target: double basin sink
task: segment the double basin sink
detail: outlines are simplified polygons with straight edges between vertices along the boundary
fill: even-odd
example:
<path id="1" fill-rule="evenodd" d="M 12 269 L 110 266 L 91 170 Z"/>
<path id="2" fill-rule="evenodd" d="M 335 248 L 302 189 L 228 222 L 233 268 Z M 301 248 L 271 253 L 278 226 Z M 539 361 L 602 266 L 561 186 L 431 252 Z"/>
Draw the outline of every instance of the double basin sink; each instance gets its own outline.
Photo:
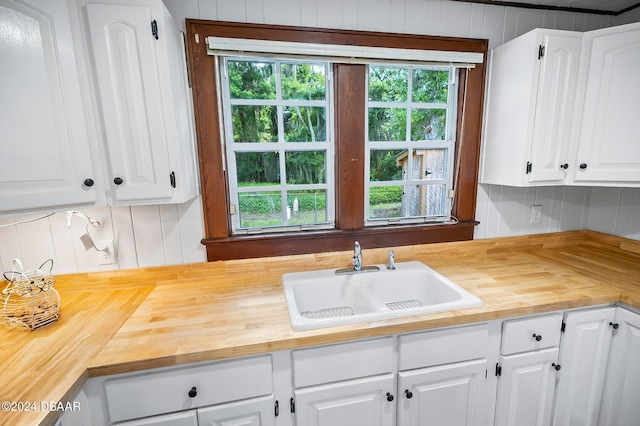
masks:
<path id="1" fill-rule="evenodd" d="M 394 318 L 482 306 L 482 301 L 421 262 L 414 261 L 395 263 L 395 269 L 387 269 L 385 265 L 376 265 L 380 270 L 338 275 L 334 269 L 290 273 L 283 275 L 282 281 L 292 327 L 296 330 L 307 330 L 341 325 L 390 319 Z"/>

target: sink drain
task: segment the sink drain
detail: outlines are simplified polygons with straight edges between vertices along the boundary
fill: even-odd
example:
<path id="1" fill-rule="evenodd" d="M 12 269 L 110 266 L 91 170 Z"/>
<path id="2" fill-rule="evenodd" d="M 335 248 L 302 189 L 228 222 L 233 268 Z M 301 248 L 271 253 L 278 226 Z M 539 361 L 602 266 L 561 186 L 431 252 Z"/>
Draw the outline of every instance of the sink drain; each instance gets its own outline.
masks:
<path id="1" fill-rule="evenodd" d="M 311 319 L 328 318 L 350 316 L 354 315 L 353 308 L 346 306 L 348 307 L 340 307 L 325 309 L 314 311 L 305 311 L 301 313 L 301 316 Z"/>
<path id="2" fill-rule="evenodd" d="M 404 301 L 390 302 L 384 304 L 390 309 L 393 310 L 409 309 L 410 308 L 422 307 L 423 305 L 420 301 L 416 300 L 406 300 L 408 301 Z"/>

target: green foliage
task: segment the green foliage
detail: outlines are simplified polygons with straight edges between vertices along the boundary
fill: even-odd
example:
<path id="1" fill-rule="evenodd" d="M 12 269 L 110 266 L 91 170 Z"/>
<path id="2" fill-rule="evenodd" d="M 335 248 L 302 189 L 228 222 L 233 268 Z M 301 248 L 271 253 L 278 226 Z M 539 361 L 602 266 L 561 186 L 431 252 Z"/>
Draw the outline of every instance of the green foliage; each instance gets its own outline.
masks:
<path id="1" fill-rule="evenodd" d="M 308 184 L 325 183 L 325 151 L 301 151 L 299 152 L 285 152 L 285 164 L 287 176 L 287 183 L 292 184 Z"/>
<path id="2" fill-rule="evenodd" d="M 372 150 L 370 154 L 370 181 L 385 181 L 398 180 L 402 179 L 402 167 L 398 166 L 396 157 L 401 154 L 405 150 L 386 151 Z"/>
<path id="3" fill-rule="evenodd" d="M 266 192 L 264 193 L 260 193 L 242 194 L 239 198 L 239 208 L 241 213 L 257 213 L 268 214 L 274 212 L 282 212 L 281 201 L 281 196 L 280 192 Z"/>
<path id="4" fill-rule="evenodd" d="M 402 199 L 403 190 L 401 186 L 394 186 L 390 187 L 372 187 L 370 190 L 370 205 L 374 205 L 394 203 L 400 203 Z"/>

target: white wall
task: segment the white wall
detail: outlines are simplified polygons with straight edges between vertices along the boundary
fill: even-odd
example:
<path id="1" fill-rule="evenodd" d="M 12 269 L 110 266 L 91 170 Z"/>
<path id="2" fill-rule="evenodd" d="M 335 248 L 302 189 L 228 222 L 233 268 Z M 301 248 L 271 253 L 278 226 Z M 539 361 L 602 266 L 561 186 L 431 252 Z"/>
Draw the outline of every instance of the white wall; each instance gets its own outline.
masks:
<path id="1" fill-rule="evenodd" d="M 487 38 L 491 49 L 536 27 L 583 31 L 640 20 L 640 13 L 636 10 L 628 17 L 611 17 L 578 13 L 544 11 L 440 0 L 164 0 L 173 17 L 184 26 L 184 18 L 190 18 L 410 33 L 480 38 Z M 104 223 L 100 229 L 90 229 L 95 240 L 116 239 L 118 264 L 114 265 L 98 265 L 95 250 L 85 251 L 79 237 L 85 232 L 84 223 L 74 220 L 72 229 L 66 229 L 66 218 L 63 212 L 41 221 L 0 228 L 0 266 L 5 270 L 11 269 L 11 258 L 20 257 L 27 268 L 37 267 L 44 259 L 55 258 L 57 273 L 66 273 L 196 262 L 205 261 L 205 250 L 199 243 L 204 233 L 200 198 L 184 205 L 104 208 L 81 210 Z M 476 238 L 480 238 L 589 228 L 640 239 L 640 194 L 634 190 L 573 188 L 566 187 L 523 189 L 485 185 L 480 185 L 478 191 L 477 218 L 482 222 L 476 231 Z M 531 204 L 542 204 L 543 216 L 540 224 L 529 225 Z M 25 218 L 0 219 L 0 224 L 10 224 Z"/>

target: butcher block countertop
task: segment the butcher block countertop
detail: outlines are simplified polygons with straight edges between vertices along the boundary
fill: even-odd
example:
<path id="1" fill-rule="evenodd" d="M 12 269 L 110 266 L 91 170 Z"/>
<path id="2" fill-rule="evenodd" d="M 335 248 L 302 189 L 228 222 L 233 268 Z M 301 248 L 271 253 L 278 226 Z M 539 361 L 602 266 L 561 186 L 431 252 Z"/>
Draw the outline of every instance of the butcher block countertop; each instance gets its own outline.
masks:
<path id="1" fill-rule="evenodd" d="M 580 307 L 620 302 L 640 308 L 640 242 L 589 231 L 570 232 L 402 247 L 394 247 L 396 262 L 420 260 L 480 298 L 484 303 L 483 307 L 306 331 L 295 331 L 290 326 L 281 280 L 282 273 L 350 266 L 352 251 L 230 261 L 58 276 L 55 285 L 62 299 L 60 320 L 50 326 L 34 331 L 0 327 L 0 348 L 2 367 L 0 375 L 0 401 L 31 402 L 65 402 L 71 400 L 89 377 L 269 352 L 397 333 Z M 30 412 L 0 412 L 0 425 L 53 424 L 59 413 L 38 410 Z M 363 264 L 386 263 L 388 249 L 369 249 L 363 247 Z"/>

